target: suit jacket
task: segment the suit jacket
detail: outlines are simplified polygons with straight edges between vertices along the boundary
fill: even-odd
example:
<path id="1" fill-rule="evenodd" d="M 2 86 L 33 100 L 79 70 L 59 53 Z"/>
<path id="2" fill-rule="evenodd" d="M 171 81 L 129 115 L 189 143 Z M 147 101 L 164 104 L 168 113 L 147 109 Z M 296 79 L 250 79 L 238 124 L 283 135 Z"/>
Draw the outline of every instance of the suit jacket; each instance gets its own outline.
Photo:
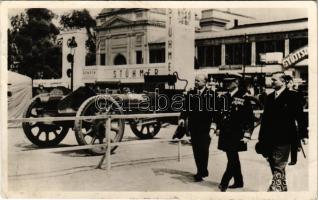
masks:
<path id="1" fill-rule="evenodd" d="M 264 112 L 262 118 L 259 136 L 259 140 L 262 144 L 266 144 L 267 146 L 278 145 L 285 145 L 294 143 L 298 140 L 302 138 L 308 137 L 307 127 L 306 124 L 304 111 L 303 113 L 302 101 L 299 95 L 292 91 L 285 89 L 275 100 L 275 94 L 274 92 L 268 95 L 265 101 Z"/>
<path id="2" fill-rule="evenodd" d="M 218 143 L 218 149 L 225 151 L 247 151 L 247 145 L 240 140 L 244 138 L 244 133 L 249 133 L 249 136 L 251 136 L 253 131 L 254 125 L 254 117 L 252 107 L 250 102 L 248 98 L 245 94 L 246 94 L 243 90 L 239 90 L 232 96 L 228 93 L 224 96 L 219 99 L 219 113 L 217 119 L 217 125 L 220 130 L 219 138 Z"/>
<path id="3" fill-rule="evenodd" d="M 187 93 L 183 111 L 181 114 L 180 119 L 184 119 L 188 118 L 188 125 L 190 133 L 201 134 L 209 134 L 211 124 L 213 119 L 214 107 L 214 91 L 205 88 L 202 94 L 198 95 L 198 91 L 197 89 L 191 90 Z"/>

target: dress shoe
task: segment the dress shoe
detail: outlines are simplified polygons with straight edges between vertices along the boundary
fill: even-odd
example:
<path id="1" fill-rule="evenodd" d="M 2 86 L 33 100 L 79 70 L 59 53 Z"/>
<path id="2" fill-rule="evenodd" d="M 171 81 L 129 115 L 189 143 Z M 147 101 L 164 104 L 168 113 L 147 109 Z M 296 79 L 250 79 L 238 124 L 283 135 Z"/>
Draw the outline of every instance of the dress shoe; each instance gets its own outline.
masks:
<path id="1" fill-rule="evenodd" d="M 226 192 L 227 188 L 226 186 L 222 186 L 221 184 L 217 186 L 219 187 L 217 188 L 219 188 L 221 192 Z"/>
<path id="2" fill-rule="evenodd" d="M 293 161 L 291 162 L 289 162 L 288 165 L 295 165 L 297 163 Z"/>
<path id="3" fill-rule="evenodd" d="M 203 179 L 201 175 L 195 174 L 197 175 L 192 176 L 194 177 L 194 181 L 196 182 L 200 182 L 204 180 Z"/>
<path id="4" fill-rule="evenodd" d="M 237 188 L 243 188 L 244 184 L 242 183 L 234 183 L 234 184 L 229 186 L 228 188 L 234 189 Z"/>
<path id="5" fill-rule="evenodd" d="M 206 172 L 201 174 L 202 177 L 208 177 L 209 176 L 209 172 L 207 170 Z"/>

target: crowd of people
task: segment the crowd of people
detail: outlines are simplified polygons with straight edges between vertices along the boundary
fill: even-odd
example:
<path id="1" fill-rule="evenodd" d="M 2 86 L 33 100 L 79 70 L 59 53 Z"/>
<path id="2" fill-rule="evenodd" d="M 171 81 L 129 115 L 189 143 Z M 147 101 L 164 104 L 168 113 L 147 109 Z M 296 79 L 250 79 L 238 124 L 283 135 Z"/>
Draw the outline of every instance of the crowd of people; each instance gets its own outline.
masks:
<path id="1" fill-rule="evenodd" d="M 194 181 L 199 182 L 209 175 L 208 167 L 209 153 L 209 149 L 211 141 L 211 132 L 218 133 L 218 149 L 225 152 L 228 160 L 226 168 L 218 186 L 220 191 L 224 192 L 232 188 L 243 188 L 244 184 L 239 155 L 239 152 L 247 150 L 247 144 L 250 140 L 254 127 L 254 116 L 252 106 L 245 88 L 240 85 L 242 77 L 238 74 L 234 74 L 224 78 L 226 89 L 225 93 L 217 95 L 217 98 L 212 98 L 211 93 L 211 88 L 207 87 L 207 76 L 201 74 L 195 77 L 195 88 L 187 93 L 187 95 L 197 95 L 199 98 L 187 103 L 192 108 L 186 109 L 181 114 L 179 122 L 179 127 L 183 127 L 186 119 L 188 122 L 188 129 L 190 133 L 192 146 L 197 172 L 194 176 Z M 282 72 L 277 72 L 272 75 L 272 87 L 274 91 L 266 96 L 265 100 L 264 109 L 261 120 L 258 142 L 255 146 L 256 152 L 264 157 L 269 164 L 272 174 L 272 181 L 267 191 L 287 191 L 286 176 L 285 168 L 288 162 L 289 154 L 291 154 L 291 160 L 290 165 L 296 164 L 297 160 L 297 153 L 301 147 L 301 143 L 308 144 L 308 137 L 306 117 L 303 110 L 301 94 L 292 89 L 292 78 L 286 75 Z M 205 105 L 211 101 L 217 106 L 213 111 L 206 109 Z M 234 184 L 228 185 L 233 177 Z"/>

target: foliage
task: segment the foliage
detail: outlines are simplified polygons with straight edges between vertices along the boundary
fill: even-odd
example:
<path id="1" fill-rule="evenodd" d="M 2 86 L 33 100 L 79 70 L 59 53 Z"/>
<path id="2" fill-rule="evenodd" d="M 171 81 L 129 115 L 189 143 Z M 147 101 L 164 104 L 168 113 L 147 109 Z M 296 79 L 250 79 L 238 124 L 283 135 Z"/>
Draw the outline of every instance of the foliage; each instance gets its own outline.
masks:
<path id="1" fill-rule="evenodd" d="M 8 31 L 8 67 L 13 68 L 19 73 L 27 75 L 32 78 L 57 78 L 61 77 L 62 71 L 62 49 L 55 43 L 56 37 L 59 33 L 59 31 L 52 22 L 52 19 L 57 16 L 50 10 L 43 8 L 31 8 L 25 10 L 25 12 L 10 18 L 11 27 Z"/>
<path id="2" fill-rule="evenodd" d="M 69 29 L 74 29 L 85 28 L 87 32 L 88 38 L 86 42 L 87 55 L 86 56 L 86 65 L 95 65 L 96 63 L 96 36 L 93 31 L 93 30 L 96 26 L 96 21 L 90 14 L 88 10 L 84 9 L 82 10 L 74 10 L 71 12 L 67 14 L 61 16 L 60 23 L 64 28 Z"/>
<path id="3" fill-rule="evenodd" d="M 72 12 L 61 16 L 60 24 L 64 27 L 67 28 L 85 28 L 88 30 L 89 34 L 91 34 L 90 29 L 91 28 L 96 26 L 96 21 L 93 19 L 88 10 L 84 9 L 82 10 L 73 10 Z"/>

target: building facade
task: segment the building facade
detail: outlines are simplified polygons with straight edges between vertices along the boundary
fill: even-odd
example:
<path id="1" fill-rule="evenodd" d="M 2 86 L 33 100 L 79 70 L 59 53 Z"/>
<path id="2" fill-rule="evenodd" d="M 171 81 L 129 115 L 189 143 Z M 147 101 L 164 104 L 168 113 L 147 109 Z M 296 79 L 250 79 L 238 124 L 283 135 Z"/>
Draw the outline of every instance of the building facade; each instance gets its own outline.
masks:
<path id="1" fill-rule="evenodd" d="M 256 23 L 241 25 L 237 25 L 232 28 L 223 31 L 213 32 L 200 32 L 196 34 L 196 53 L 198 60 L 197 70 L 211 74 L 215 74 L 224 73 L 230 71 L 242 73 L 244 69 L 246 73 L 270 73 L 284 70 L 296 77 L 301 79 L 308 80 L 308 61 L 306 58 L 292 66 L 284 67 L 280 61 L 291 53 L 299 49 L 308 45 L 308 18 L 302 18 L 304 19 L 299 19 L 261 23 Z M 282 55 L 275 61 L 265 63 L 262 59 L 262 55 L 267 53 L 271 53 L 273 56 Z"/>
<path id="2" fill-rule="evenodd" d="M 226 11 L 214 9 L 210 9 L 201 11 L 200 19 L 196 18 L 197 24 L 195 36 L 195 53 L 196 61 L 194 65 L 197 73 L 206 73 L 210 75 L 224 74 L 230 72 L 246 73 L 251 75 L 256 74 L 268 74 L 276 71 L 280 71 L 284 70 L 296 77 L 304 80 L 308 80 L 308 66 L 306 58 L 299 62 L 285 68 L 280 61 L 298 49 L 308 45 L 308 18 L 260 23 L 255 23 L 255 19 L 251 17 Z M 134 8 L 130 9 L 103 9 L 97 18 L 97 65 L 118 65 L 141 64 L 162 63 L 166 63 L 165 52 L 165 42 L 167 37 L 166 26 L 166 22 L 167 14 L 165 9 L 151 9 Z M 268 53 L 275 57 L 265 62 L 262 56 Z"/>
<path id="3" fill-rule="evenodd" d="M 116 65 L 137 64 L 160 63 L 165 63 L 165 46 L 164 42 L 166 33 L 165 27 L 166 15 L 165 9 L 148 9 L 134 8 L 132 9 L 103 9 L 97 18 L 97 42 L 98 40 L 97 49 L 97 65 Z"/>

